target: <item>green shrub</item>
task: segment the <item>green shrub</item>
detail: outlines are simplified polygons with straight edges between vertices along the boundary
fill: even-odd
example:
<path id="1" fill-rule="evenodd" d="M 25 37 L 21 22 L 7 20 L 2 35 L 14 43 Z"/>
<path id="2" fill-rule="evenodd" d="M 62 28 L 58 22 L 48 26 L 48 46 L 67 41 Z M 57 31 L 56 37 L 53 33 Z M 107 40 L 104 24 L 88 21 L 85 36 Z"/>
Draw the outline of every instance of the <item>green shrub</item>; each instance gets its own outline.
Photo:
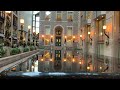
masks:
<path id="1" fill-rule="evenodd" d="M 6 52 L 3 48 L 3 46 L 4 45 L 0 44 L 0 58 L 4 56 Z"/>
<path id="2" fill-rule="evenodd" d="M 21 53 L 20 49 L 18 48 L 12 48 L 11 52 L 10 53 L 11 55 L 15 55 Z"/>
<path id="3" fill-rule="evenodd" d="M 34 50 L 34 47 L 32 46 L 30 46 L 30 51 Z"/>
<path id="4" fill-rule="evenodd" d="M 27 48 L 26 46 L 23 51 L 24 52 L 28 52 L 29 50 L 28 46 Z"/>

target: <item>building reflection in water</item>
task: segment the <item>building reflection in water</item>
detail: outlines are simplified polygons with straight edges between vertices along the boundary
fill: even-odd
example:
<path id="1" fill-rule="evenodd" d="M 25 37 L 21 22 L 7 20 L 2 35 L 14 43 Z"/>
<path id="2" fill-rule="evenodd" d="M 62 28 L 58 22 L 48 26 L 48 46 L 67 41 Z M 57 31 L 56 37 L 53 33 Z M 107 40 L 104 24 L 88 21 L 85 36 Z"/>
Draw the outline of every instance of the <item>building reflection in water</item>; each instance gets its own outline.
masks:
<path id="1" fill-rule="evenodd" d="M 80 50 L 79 53 L 81 54 L 77 55 L 74 55 L 73 57 L 72 51 L 70 51 L 66 52 L 66 53 L 66 57 L 62 57 L 61 62 L 61 69 L 57 71 L 57 70 L 54 69 L 58 67 L 56 66 L 55 68 L 54 65 L 56 64 L 53 56 L 51 59 L 50 54 L 50 52 L 45 52 L 45 54 L 43 55 L 39 55 L 38 62 L 38 71 L 41 72 L 92 72 L 107 73 L 112 73 L 117 72 L 118 69 L 119 71 L 119 65 L 117 63 L 118 59 L 114 58 L 107 57 L 101 58 L 99 58 L 95 55 L 87 55 L 80 53 Z M 64 53 L 63 53 L 60 55 L 63 56 L 65 55 Z M 53 55 L 54 57 L 54 53 L 52 53 Z M 63 52 L 65 51 L 61 51 Z M 59 65 L 58 66 L 59 68 Z"/>
<path id="2" fill-rule="evenodd" d="M 25 61 L 22 65 L 22 69 L 20 69 L 21 64 L 17 66 L 16 64 L 16 70 L 15 67 L 11 69 L 12 73 L 13 71 L 16 72 L 22 72 L 20 71 L 25 72 L 62 72 L 66 73 L 64 72 L 78 73 L 82 72 L 87 73 L 85 72 L 98 73 L 119 73 L 120 69 L 120 66 L 118 62 L 119 60 L 118 58 L 108 57 L 101 58 L 97 57 L 98 56 L 94 54 L 92 55 L 93 54 L 88 55 L 81 53 L 80 50 L 76 52 L 78 52 L 78 54 L 73 55 L 73 51 L 69 50 L 71 51 L 66 52 L 66 56 L 64 53 L 61 53 L 61 66 L 59 67 L 59 65 L 55 67 L 56 64 L 54 59 L 56 58 L 54 57 L 53 56 L 55 56 L 54 53 L 51 53 L 51 51 L 45 51 L 44 54 L 42 54 L 38 55 L 38 60 L 35 60 L 33 63 L 35 64 L 31 64 L 31 68 L 32 69 L 28 70 L 24 68 L 28 66 L 29 65 L 30 67 L 30 64 L 27 64 Z M 65 52 L 63 49 L 61 52 Z M 54 68 L 59 68 L 61 69 L 56 69 Z M 19 70 L 17 69 L 19 66 Z M 52 54 L 52 58 L 51 55 Z"/>

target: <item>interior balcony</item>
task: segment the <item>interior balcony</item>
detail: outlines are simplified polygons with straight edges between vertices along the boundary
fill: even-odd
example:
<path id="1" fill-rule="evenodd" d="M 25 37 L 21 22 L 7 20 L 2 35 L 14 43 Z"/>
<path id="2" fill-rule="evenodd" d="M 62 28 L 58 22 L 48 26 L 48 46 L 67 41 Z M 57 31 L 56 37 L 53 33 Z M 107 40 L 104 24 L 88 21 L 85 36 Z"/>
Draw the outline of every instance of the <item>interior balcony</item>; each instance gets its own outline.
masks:
<path id="1" fill-rule="evenodd" d="M 15 65 L 17 65 L 28 60 L 29 58 L 39 53 L 39 50 L 32 50 L 34 51 L 30 51 L 28 52 L 22 53 L 15 55 L 14 55 L 7 57 L 0 58 L 0 72 L 1 72 L 14 66 Z"/>

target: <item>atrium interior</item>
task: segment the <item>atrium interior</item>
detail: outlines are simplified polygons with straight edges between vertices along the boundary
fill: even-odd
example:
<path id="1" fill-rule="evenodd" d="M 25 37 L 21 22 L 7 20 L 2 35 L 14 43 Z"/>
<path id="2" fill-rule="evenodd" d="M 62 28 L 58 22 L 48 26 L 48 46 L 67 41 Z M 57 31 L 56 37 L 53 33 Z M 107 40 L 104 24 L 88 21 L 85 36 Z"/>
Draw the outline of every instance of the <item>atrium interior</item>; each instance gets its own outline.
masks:
<path id="1" fill-rule="evenodd" d="M 93 78 L 95 74 L 101 77 L 110 74 L 112 78 L 119 77 L 120 69 L 120 11 L 0 11 L 0 77 L 5 76 L 28 76 L 32 77 L 37 76 L 37 77 L 44 76 L 60 75 L 64 77 L 76 75 L 76 77 L 86 76 L 87 75 L 91 75 Z"/>

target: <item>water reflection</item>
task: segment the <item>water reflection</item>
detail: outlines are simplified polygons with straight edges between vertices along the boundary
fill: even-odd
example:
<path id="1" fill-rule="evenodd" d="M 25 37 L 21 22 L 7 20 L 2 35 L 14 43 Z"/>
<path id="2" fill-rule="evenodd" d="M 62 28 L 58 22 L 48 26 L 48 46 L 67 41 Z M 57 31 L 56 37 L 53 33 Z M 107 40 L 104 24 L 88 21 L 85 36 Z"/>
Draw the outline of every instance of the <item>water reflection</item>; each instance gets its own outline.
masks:
<path id="1" fill-rule="evenodd" d="M 68 57 L 64 58 L 64 56 L 61 60 L 61 63 L 62 67 L 60 71 L 58 72 L 84 72 L 82 71 L 87 72 L 91 72 L 106 73 L 115 73 L 120 71 L 118 62 L 118 58 L 109 57 L 105 56 L 107 57 L 104 56 L 103 58 L 96 57 L 98 56 L 95 54 L 86 55 L 85 54 L 81 54 L 74 56 L 74 57 L 73 59 L 72 54 L 70 58 L 68 54 Z M 38 71 L 42 71 L 42 72 L 46 71 L 47 72 L 51 72 L 55 71 L 54 62 L 55 62 L 53 59 L 52 63 L 50 60 L 45 60 L 44 58 L 44 61 L 40 61 L 39 59 L 38 64 Z M 49 64 L 46 64 L 47 63 Z"/>
<path id="2" fill-rule="evenodd" d="M 19 65 L 15 67 L 10 71 L 15 72 L 32 72 L 34 73 L 29 73 L 23 74 L 25 75 L 29 75 L 27 74 L 33 75 L 31 74 L 35 73 L 36 75 L 40 72 L 48 72 L 50 76 L 51 75 L 65 75 L 65 73 L 76 73 L 80 74 L 87 73 L 88 76 L 89 73 L 93 73 L 94 75 L 98 75 L 95 73 L 119 73 L 120 69 L 120 64 L 119 66 L 118 61 L 120 59 L 116 58 L 110 57 L 105 57 L 105 56 L 102 58 L 97 57 L 97 55 L 95 54 L 85 55 L 87 54 L 79 53 L 78 55 L 74 55 L 74 56 L 73 58 L 72 54 L 68 53 L 68 57 L 67 55 L 66 58 L 62 57 L 61 60 L 61 70 L 56 71 L 55 68 L 58 66 L 54 67 L 55 61 L 53 57 L 52 59 L 47 57 L 46 59 L 42 57 L 41 56 L 41 55 L 38 56 L 38 60 L 33 62 L 34 61 L 23 62 L 25 63 Z M 50 72 L 54 72 L 55 73 L 50 73 Z M 54 54 L 53 52 L 52 54 Z M 30 63 L 32 62 L 32 64 Z M 29 68 L 28 66 L 29 64 Z M 64 54 L 63 55 L 64 57 Z M 17 69 L 18 68 L 20 69 Z"/>

